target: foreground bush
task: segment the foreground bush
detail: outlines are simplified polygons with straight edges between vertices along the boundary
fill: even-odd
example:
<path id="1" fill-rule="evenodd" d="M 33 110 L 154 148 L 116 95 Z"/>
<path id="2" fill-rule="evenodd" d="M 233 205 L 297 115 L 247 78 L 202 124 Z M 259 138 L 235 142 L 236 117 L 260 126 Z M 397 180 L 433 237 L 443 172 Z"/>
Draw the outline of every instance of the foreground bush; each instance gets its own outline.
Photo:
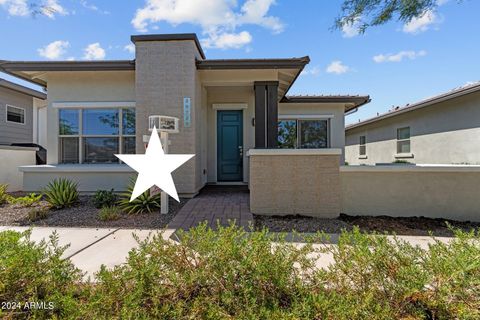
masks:
<path id="1" fill-rule="evenodd" d="M 78 284 L 79 275 L 69 267 L 53 273 L 63 275 L 48 291 L 50 297 L 60 299 L 58 314 L 72 318 L 105 319 L 380 319 L 480 319 L 480 237 L 473 233 L 456 232 L 456 238 L 447 244 L 436 240 L 427 251 L 411 245 L 401 240 L 381 235 L 365 235 L 356 230 L 341 235 L 336 246 L 312 244 L 326 238 L 320 235 L 307 240 L 307 245 L 296 246 L 265 231 L 248 233 L 236 227 L 220 228 L 216 232 L 201 226 L 180 235 L 181 242 L 177 243 L 157 237 L 140 242 L 139 248 L 130 252 L 127 263 L 110 270 L 102 268 L 93 283 Z M 26 282 L 44 284 L 43 272 L 29 271 L 33 266 L 27 263 L 30 268 L 20 267 L 22 271 L 5 278 L 5 286 L 15 299 L 24 299 L 30 291 L 22 289 Z M 336 261 L 326 269 L 319 269 L 314 265 L 320 252 L 329 254 Z M 20 263 L 28 250 L 17 255 L 11 250 L 12 260 Z"/>
<path id="2" fill-rule="evenodd" d="M 60 209 L 73 206 L 78 200 L 79 194 L 77 188 L 77 184 L 72 181 L 65 178 L 54 179 L 54 180 L 48 184 L 44 192 L 47 201 L 52 207 L 56 209 Z"/>
<path id="3" fill-rule="evenodd" d="M 36 244 L 30 240 L 30 232 L 21 233 L 10 231 L 0 232 L 0 302 L 3 306 L 0 310 L 0 318 L 5 319 L 41 318 L 39 319 L 74 317 L 78 309 L 80 288 L 81 272 L 73 266 L 69 260 L 62 260 L 61 256 L 66 248 L 58 246 L 58 239 L 56 235 L 52 235 L 49 241 Z M 28 303 L 38 303 L 37 307 L 29 308 L 24 305 Z M 7 307 L 4 303 L 11 303 Z"/>

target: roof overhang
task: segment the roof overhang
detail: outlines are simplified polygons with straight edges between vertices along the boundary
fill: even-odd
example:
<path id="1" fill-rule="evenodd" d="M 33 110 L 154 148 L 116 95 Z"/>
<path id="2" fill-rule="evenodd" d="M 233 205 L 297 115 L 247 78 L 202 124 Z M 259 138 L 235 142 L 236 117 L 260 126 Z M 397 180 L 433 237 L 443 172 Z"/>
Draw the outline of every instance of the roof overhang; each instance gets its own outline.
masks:
<path id="1" fill-rule="evenodd" d="M 135 70 L 135 60 L 121 60 L 99 61 L 8 61 L 0 60 L 0 71 L 30 82 L 46 87 L 46 82 L 38 77 L 46 72 L 65 71 L 112 71 Z"/>
<path id="2" fill-rule="evenodd" d="M 47 95 L 44 93 L 24 86 L 8 81 L 4 79 L 0 79 L 0 87 L 12 90 L 26 95 L 40 99 L 45 100 L 47 99 Z"/>
<path id="3" fill-rule="evenodd" d="M 205 60 L 197 61 L 196 64 L 198 70 L 209 71 L 216 72 L 214 71 L 231 70 L 229 71 L 250 70 L 254 71 L 263 70 L 271 70 L 275 71 L 275 78 L 269 79 L 262 79 L 260 80 L 278 81 L 278 99 L 281 100 L 285 95 L 298 77 L 304 68 L 310 61 L 309 56 L 299 58 L 277 59 L 233 59 L 211 60 Z M 260 79 L 253 79 L 254 81 L 258 81 Z"/>
<path id="4" fill-rule="evenodd" d="M 346 131 L 369 124 L 386 119 L 419 109 L 430 106 L 453 99 L 457 98 L 476 92 L 480 92 L 480 84 L 475 84 L 458 89 L 445 93 L 436 96 L 413 104 L 385 114 L 357 123 L 350 125 L 346 127 Z"/>
<path id="5" fill-rule="evenodd" d="M 339 95 L 338 95 L 333 95 L 329 96 L 286 96 L 279 102 L 284 103 L 320 103 L 345 104 L 345 112 L 348 112 L 354 109 L 356 109 L 370 102 L 371 101 L 370 96 L 366 95 L 366 96 Z"/>

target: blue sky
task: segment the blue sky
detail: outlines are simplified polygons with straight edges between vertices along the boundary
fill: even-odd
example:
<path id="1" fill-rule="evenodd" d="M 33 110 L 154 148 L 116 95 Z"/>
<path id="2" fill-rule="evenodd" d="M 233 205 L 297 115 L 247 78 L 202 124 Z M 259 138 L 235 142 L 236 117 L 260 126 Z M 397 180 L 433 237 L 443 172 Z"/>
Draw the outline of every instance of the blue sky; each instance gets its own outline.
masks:
<path id="1" fill-rule="evenodd" d="M 442 4 L 438 9 L 407 25 L 394 21 L 385 25 L 366 30 L 366 34 L 358 35 L 350 30 L 331 30 L 335 18 L 340 12 L 341 0 L 304 0 L 300 1 L 288 0 L 153 0 L 143 1 L 71 0 L 35 0 L 38 4 L 47 3 L 57 10 L 32 18 L 28 0 L 0 0 L 0 31 L 4 29 L 0 60 L 132 59 L 135 54 L 128 49 L 131 34 L 196 32 L 201 40 L 208 58 L 266 58 L 310 56 L 311 62 L 291 90 L 289 94 L 370 94 L 372 102 L 347 118 L 347 124 L 385 112 L 394 105 L 402 105 L 435 95 L 480 79 L 480 43 L 478 39 L 480 28 L 480 1 L 466 0 L 459 4 L 454 0 L 439 0 Z"/>

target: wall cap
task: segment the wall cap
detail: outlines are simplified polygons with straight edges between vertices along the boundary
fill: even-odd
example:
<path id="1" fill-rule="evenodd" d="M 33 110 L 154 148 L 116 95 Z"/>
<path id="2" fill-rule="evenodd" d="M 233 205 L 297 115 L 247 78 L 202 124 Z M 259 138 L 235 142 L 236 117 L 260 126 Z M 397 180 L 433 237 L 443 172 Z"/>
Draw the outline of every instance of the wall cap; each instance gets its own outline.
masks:
<path id="1" fill-rule="evenodd" d="M 0 145 L 0 150 L 10 150 L 27 151 L 39 151 L 39 148 L 37 147 L 32 147 L 16 146 L 4 145 Z"/>
<path id="2" fill-rule="evenodd" d="M 123 172 L 127 173 L 132 172 L 136 172 L 125 164 L 59 164 L 57 165 L 42 165 L 20 166 L 18 171 L 25 172 L 37 172 L 44 173 L 48 172 L 63 173 L 76 173 L 99 172 L 105 173 L 114 172 Z"/>
<path id="3" fill-rule="evenodd" d="M 356 165 L 340 166 L 340 172 L 359 172 L 357 173 L 366 172 L 378 173 L 391 172 L 480 172 L 480 165 L 460 165 L 438 164 L 424 164 L 416 165 L 402 164 L 397 165 L 383 165 L 379 166 L 371 165 Z"/>
<path id="4" fill-rule="evenodd" d="M 269 156 L 296 155 L 300 155 L 304 156 L 306 155 L 310 156 L 321 155 L 342 155 L 342 149 L 336 148 L 327 148 L 325 149 L 251 149 L 247 152 L 247 156 Z"/>

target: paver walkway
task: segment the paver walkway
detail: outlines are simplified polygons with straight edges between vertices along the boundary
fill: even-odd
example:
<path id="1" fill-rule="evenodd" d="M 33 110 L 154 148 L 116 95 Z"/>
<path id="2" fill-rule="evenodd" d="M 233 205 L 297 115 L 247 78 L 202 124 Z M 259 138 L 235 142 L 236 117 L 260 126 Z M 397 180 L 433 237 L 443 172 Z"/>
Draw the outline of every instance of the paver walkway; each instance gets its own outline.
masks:
<path id="1" fill-rule="evenodd" d="M 216 229 L 218 224 L 224 226 L 228 226 L 230 221 L 234 221 L 237 226 L 248 227 L 250 223 L 253 223 L 253 216 L 249 209 L 249 192 L 247 186 L 206 186 L 201 190 L 200 194 L 186 203 L 172 220 L 168 226 L 171 229 L 181 229 L 186 230 L 201 223 L 206 222 L 211 229 Z"/>

